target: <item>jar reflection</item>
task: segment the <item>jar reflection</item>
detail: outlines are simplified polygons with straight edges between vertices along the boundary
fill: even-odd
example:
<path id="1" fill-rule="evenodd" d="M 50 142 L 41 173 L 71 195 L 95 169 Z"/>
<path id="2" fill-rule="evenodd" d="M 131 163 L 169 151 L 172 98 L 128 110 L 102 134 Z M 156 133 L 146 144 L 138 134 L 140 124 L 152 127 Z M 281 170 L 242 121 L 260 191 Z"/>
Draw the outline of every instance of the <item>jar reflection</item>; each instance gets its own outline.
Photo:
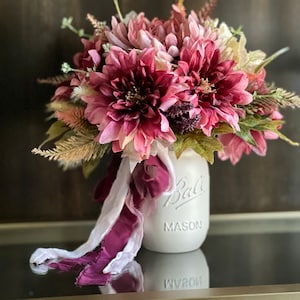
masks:
<path id="1" fill-rule="evenodd" d="M 147 291 L 181 290 L 196 289 L 209 288 L 209 270 L 206 259 L 203 253 L 200 249 L 191 252 L 181 253 L 162 253 L 152 252 L 144 249 L 143 248 L 138 257 L 138 261 L 141 265 L 143 271 L 144 281 L 144 290 Z"/>

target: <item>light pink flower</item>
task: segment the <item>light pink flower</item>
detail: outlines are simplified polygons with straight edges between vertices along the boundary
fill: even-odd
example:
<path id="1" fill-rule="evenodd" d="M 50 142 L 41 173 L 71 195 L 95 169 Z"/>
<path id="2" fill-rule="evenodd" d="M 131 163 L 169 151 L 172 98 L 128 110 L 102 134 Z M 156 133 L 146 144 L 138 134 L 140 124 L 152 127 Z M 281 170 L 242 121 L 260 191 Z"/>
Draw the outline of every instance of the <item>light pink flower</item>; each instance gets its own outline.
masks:
<path id="1" fill-rule="evenodd" d="M 172 144 L 175 140 L 175 136 L 169 125 L 169 123 L 163 112 L 165 111 L 178 100 L 176 94 L 184 88 L 176 82 L 176 75 L 170 71 L 170 67 L 167 63 L 164 69 L 157 69 L 155 57 L 155 49 L 152 48 L 142 51 L 139 55 L 134 49 L 128 53 L 117 47 L 112 47 L 108 56 L 102 72 L 94 72 L 90 73 L 89 84 L 97 91 L 96 95 L 82 97 L 87 103 L 85 115 L 90 122 L 97 125 L 100 132 L 98 137 L 99 143 L 108 143 L 112 142 L 112 148 L 115 153 L 124 150 L 127 146 L 132 147 L 138 154 L 141 160 L 149 157 L 151 145 L 154 140 L 161 139 Z"/>
<path id="2" fill-rule="evenodd" d="M 218 155 L 221 160 L 225 160 L 230 159 L 231 163 L 234 165 L 240 160 L 243 154 L 249 155 L 252 151 L 258 155 L 262 156 L 266 156 L 267 146 L 266 140 L 270 140 L 279 139 L 278 135 L 273 131 L 269 130 L 259 131 L 254 130 L 250 130 L 250 133 L 255 142 L 255 145 L 250 144 L 245 141 L 236 135 L 234 134 L 224 134 L 218 137 L 223 146 L 223 151 L 218 152 Z M 267 117 L 271 120 L 280 120 L 283 118 L 282 114 L 278 111 L 274 111 Z M 283 125 L 279 125 L 277 129 L 279 130 Z"/>
<path id="3" fill-rule="evenodd" d="M 218 156 L 221 160 L 225 160 L 229 159 L 233 165 L 237 164 L 241 158 L 243 154 L 249 155 L 253 150 L 257 155 L 262 156 L 266 156 L 267 146 L 266 141 L 263 132 L 251 130 L 250 132 L 256 144 L 255 146 L 247 143 L 241 138 L 234 134 L 224 134 L 219 137 L 219 139 L 223 146 L 223 151 L 218 152 Z"/>

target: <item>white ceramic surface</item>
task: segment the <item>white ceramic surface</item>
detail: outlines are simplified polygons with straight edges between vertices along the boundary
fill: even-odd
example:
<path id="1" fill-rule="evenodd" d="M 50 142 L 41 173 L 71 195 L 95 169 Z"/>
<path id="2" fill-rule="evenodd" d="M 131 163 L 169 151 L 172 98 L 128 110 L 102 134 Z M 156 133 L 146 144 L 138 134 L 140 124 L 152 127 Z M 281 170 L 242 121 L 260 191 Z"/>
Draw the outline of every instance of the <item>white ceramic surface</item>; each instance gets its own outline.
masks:
<path id="1" fill-rule="evenodd" d="M 209 194 L 209 170 L 207 161 L 189 148 L 177 160 L 173 151 L 168 152 L 174 164 L 176 176 L 176 191 L 170 196 L 162 196 L 157 201 L 157 208 L 151 215 L 145 217 L 143 246 L 147 249 L 153 251 L 167 253 L 177 253 L 191 251 L 199 248 L 205 240 L 209 226 L 209 203 L 210 199 Z"/>

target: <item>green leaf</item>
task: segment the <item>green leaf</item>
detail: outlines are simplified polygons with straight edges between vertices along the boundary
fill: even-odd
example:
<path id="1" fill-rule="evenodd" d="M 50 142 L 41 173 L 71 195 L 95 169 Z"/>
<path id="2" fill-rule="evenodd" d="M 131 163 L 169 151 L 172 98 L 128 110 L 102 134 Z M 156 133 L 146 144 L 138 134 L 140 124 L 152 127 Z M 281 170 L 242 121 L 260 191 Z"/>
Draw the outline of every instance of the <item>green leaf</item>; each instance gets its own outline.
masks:
<path id="1" fill-rule="evenodd" d="M 107 143 L 109 144 L 98 144 L 98 149 L 96 158 L 91 160 L 85 161 L 83 162 L 82 167 L 83 174 L 85 178 L 88 178 L 93 171 L 97 168 L 100 162 L 104 156 L 105 155 L 111 151 L 111 144 Z"/>
<path id="2" fill-rule="evenodd" d="M 177 140 L 174 144 L 174 150 L 177 157 L 180 157 L 184 150 L 190 148 L 192 149 L 201 156 L 206 159 L 209 163 L 213 164 L 214 160 L 214 152 L 222 150 L 222 146 L 216 136 L 207 137 L 200 131 L 195 131 L 193 132 L 177 136 Z"/>
<path id="3" fill-rule="evenodd" d="M 252 136 L 250 131 L 252 130 L 261 131 L 271 131 L 278 135 L 281 139 L 295 146 L 299 145 L 298 143 L 291 140 L 287 137 L 281 132 L 279 130 L 280 126 L 285 123 L 284 122 L 283 120 L 274 120 L 260 116 L 249 115 L 244 119 L 240 120 L 239 124 L 242 131 L 238 131 L 234 133 L 242 138 L 245 141 L 253 145 L 256 145 L 255 141 Z"/>
<path id="4" fill-rule="evenodd" d="M 96 159 L 84 162 L 83 161 L 82 167 L 82 171 L 85 178 L 88 178 L 91 174 L 98 166 L 102 158 L 101 156 L 100 156 L 96 158 Z"/>
<path id="5" fill-rule="evenodd" d="M 46 140 L 43 141 L 39 147 L 40 148 L 47 143 L 61 136 L 69 130 L 69 128 L 62 122 L 58 120 L 59 121 L 57 121 L 53 123 L 52 124 L 47 131 L 46 134 L 48 136 Z"/>
<path id="6" fill-rule="evenodd" d="M 240 125 L 240 131 L 237 131 L 235 134 L 241 138 L 246 142 L 250 144 L 255 146 L 256 144 L 256 143 L 250 131 L 253 128 L 250 128 L 241 124 Z"/>
<path id="7" fill-rule="evenodd" d="M 295 146 L 299 146 L 299 143 L 297 142 L 295 142 L 290 139 L 281 132 L 278 130 L 277 131 L 273 131 L 278 134 L 279 138 L 289 143 L 290 145 Z"/>
<path id="8" fill-rule="evenodd" d="M 269 130 L 273 131 L 274 130 L 278 130 L 277 128 L 285 122 L 281 120 L 273 120 L 269 118 L 257 115 L 247 115 L 246 119 L 241 119 L 239 123 L 240 127 L 242 127 L 245 131 L 246 129 L 250 130 L 254 130 L 261 131 Z"/>
<path id="9" fill-rule="evenodd" d="M 233 133 L 234 132 L 232 126 L 231 128 L 228 124 L 224 123 L 220 123 L 218 127 L 213 129 L 212 135 L 215 136 L 223 134 Z"/>

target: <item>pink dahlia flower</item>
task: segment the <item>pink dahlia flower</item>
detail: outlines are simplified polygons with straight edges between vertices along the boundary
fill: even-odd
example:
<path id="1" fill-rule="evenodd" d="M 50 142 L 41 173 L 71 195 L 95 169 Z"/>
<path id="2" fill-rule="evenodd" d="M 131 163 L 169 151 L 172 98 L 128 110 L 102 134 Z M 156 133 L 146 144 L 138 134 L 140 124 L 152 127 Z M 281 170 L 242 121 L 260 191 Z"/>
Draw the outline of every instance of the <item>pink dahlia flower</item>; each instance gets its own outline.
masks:
<path id="1" fill-rule="evenodd" d="M 158 69 L 155 56 L 155 48 L 146 49 L 138 54 L 136 50 L 133 50 L 128 53 L 117 47 L 112 47 L 108 56 L 102 72 L 90 72 L 89 84 L 96 90 L 97 94 L 83 97 L 83 99 L 87 104 L 85 115 L 90 122 L 97 125 L 100 132 L 98 137 L 98 141 L 103 144 L 112 142 L 112 148 L 115 153 L 124 150 L 133 152 L 137 152 L 139 159 L 149 158 L 151 145 L 155 140 L 161 139 L 169 143 L 175 142 L 175 136 L 169 125 L 169 123 L 163 112 L 165 111 L 178 100 L 176 94 L 181 91 L 184 87 L 176 82 L 176 75 L 170 71 L 169 63 L 164 65 L 165 69 Z"/>
<path id="2" fill-rule="evenodd" d="M 216 48 L 215 43 L 211 40 L 199 40 L 195 42 L 186 38 L 186 42 L 181 52 L 178 64 L 177 74 L 184 77 L 186 82 L 190 88 L 186 93 L 186 97 L 191 99 L 195 107 L 194 113 L 199 115 L 199 121 L 197 127 L 203 131 L 209 137 L 213 128 L 218 127 L 219 123 L 223 122 L 227 123 L 236 130 L 240 130 L 238 124 L 240 111 L 237 106 L 249 104 L 252 100 L 252 95 L 246 91 L 248 84 L 247 76 L 243 71 L 234 71 L 234 61 L 230 60 L 222 61 L 220 55 L 220 51 Z"/>

